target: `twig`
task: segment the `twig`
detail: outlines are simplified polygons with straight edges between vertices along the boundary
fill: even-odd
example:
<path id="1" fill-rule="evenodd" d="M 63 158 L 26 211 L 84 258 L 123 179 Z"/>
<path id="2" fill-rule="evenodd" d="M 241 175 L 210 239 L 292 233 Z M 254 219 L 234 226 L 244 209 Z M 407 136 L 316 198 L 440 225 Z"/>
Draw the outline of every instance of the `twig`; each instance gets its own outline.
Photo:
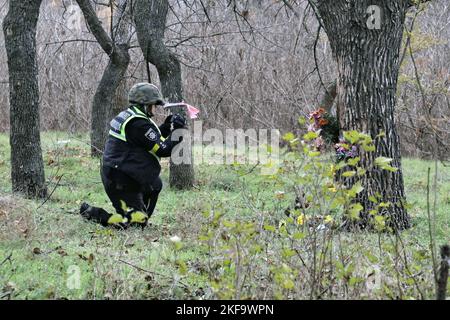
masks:
<path id="1" fill-rule="evenodd" d="M 172 277 L 159 273 L 152 271 L 147 270 L 133 264 L 121 259 L 119 259 L 116 261 L 123 263 L 136 269 L 143 272 L 153 275 L 157 275 L 163 277 L 172 279 Z M 181 281 L 177 281 L 181 284 L 187 289 L 190 291 L 189 286 Z"/>
<path id="2" fill-rule="evenodd" d="M 326 97 L 327 96 L 331 96 L 331 95 L 328 90 L 323 81 L 320 71 L 318 63 L 317 51 L 317 47 L 320 37 L 322 26 L 321 27 L 320 23 L 317 31 L 317 35 L 314 43 L 314 47 L 313 51 L 315 66 L 321 84 L 325 90 Z"/>
<path id="3" fill-rule="evenodd" d="M 433 234 L 434 229 L 432 225 L 432 221 L 430 210 L 430 172 L 431 168 L 428 168 L 427 179 L 427 207 L 428 225 L 430 241 L 430 245 L 432 260 L 435 283 L 437 284 L 438 280 L 437 269 L 437 265 L 435 253 L 435 243 L 434 239 Z"/>
<path id="4" fill-rule="evenodd" d="M 8 296 L 10 296 L 7 298 L 11 298 L 10 297 L 12 293 L 12 291 L 8 291 L 10 292 L 7 292 L 0 296 L 0 299 L 2 299 Z"/>
<path id="5" fill-rule="evenodd" d="M 70 39 L 62 41 L 49 42 L 45 43 L 45 45 L 46 47 L 51 45 L 55 45 L 57 44 L 59 45 L 68 43 L 79 42 L 95 43 L 99 43 L 97 41 L 88 39 Z"/>
<path id="6" fill-rule="evenodd" d="M 282 0 L 283 3 L 294 13 L 295 17 L 299 18 L 299 14 L 298 13 L 289 2 L 288 0 Z"/>
<path id="7" fill-rule="evenodd" d="M 5 262 L 6 264 L 6 261 L 11 261 L 12 253 L 12 251 L 0 264 L 1 267 Z"/>
<path id="8" fill-rule="evenodd" d="M 258 161 L 249 171 L 244 174 L 241 175 L 241 177 L 247 175 L 248 175 L 254 171 L 260 164 L 260 161 Z"/>
<path id="9" fill-rule="evenodd" d="M 209 22 L 210 23 L 211 23 L 211 19 L 210 18 L 207 10 L 202 0 L 200 0 L 200 3 L 202 7 L 204 13 L 206 17 Z"/>
<path id="10" fill-rule="evenodd" d="M 64 175 L 63 173 L 58 179 L 58 181 L 57 181 L 55 186 L 51 192 L 48 196 L 39 206 L 36 210 L 40 209 L 51 197 L 54 192 L 59 185 L 59 183 Z"/>

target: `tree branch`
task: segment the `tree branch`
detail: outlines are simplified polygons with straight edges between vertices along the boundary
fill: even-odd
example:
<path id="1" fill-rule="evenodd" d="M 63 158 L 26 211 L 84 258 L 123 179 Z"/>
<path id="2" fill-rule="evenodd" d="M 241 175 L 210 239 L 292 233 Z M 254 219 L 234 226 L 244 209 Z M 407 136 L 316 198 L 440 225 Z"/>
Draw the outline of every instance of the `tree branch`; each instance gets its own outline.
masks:
<path id="1" fill-rule="evenodd" d="M 297 18 L 299 18 L 299 14 L 298 13 L 294 8 L 291 3 L 287 0 L 282 0 L 282 1 L 285 5 L 286 6 L 292 11 Z"/>
<path id="2" fill-rule="evenodd" d="M 111 55 L 113 51 L 113 41 L 103 28 L 102 24 L 97 15 L 89 0 L 76 0 L 79 6 L 82 11 L 85 18 L 86 22 L 90 29 L 92 33 L 102 48 L 108 55 Z"/>
<path id="3" fill-rule="evenodd" d="M 410 7 L 419 5 L 420 4 L 421 4 L 432 1 L 433 0 L 408 0 L 408 4 Z"/>

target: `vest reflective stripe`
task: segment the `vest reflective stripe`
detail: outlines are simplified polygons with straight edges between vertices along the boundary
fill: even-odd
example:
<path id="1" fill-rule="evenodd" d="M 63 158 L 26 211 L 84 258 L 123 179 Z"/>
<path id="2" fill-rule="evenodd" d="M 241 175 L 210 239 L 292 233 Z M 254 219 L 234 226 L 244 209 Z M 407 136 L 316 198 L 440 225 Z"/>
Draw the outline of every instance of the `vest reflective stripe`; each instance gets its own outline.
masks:
<path id="1" fill-rule="evenodd" d="M 161 136 L 161 131 L 154 121 L 151 119 L 144 113 L 135 107 L 131 107 L 126 110 L 121 112 L 119 115 L 110 122 L 110 126 L 109 135 L 114 137 L 127 143 L 126 133 L 125 129 L 128 122 L 135 118 L 142 118 L 147 120 L 151 122 L 158 132 L 160 136 L 160 140 L 162 141 L 166 140 Z M 149 152 L 160 162 L 160 158 L 156 155 L 157 150 L 161 147 L 157 143 Z"/>
<path id="2" fill-rule="evenodd" d="M 155 143 L 154 147 L 152 148 L 150 152 L 157 154 L 155 153 L 158 151 L 160 147 L 159 145 Z"/>

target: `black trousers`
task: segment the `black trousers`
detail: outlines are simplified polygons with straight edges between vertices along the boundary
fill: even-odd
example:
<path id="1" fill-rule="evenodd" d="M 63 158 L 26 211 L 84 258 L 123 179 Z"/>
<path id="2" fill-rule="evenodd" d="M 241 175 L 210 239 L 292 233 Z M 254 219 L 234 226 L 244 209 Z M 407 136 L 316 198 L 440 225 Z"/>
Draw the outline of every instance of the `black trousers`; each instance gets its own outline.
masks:
<path id="1" fill-rule="evenodd" d="M 128 210 L 145 212 L 149 217 L 153 214 L 158 198 L 159 194 L 162 189 L 162 182 L 159 177 L 147 185 L 142 185 L 120 171 L 109 167 L 104 166 L 102 167 L 101 176 L 105 190 L 117 213 L 121 214 L 123 216 L 127 216 L 130 212 L 125 212 L 122 203 L 123 200 Z"/>

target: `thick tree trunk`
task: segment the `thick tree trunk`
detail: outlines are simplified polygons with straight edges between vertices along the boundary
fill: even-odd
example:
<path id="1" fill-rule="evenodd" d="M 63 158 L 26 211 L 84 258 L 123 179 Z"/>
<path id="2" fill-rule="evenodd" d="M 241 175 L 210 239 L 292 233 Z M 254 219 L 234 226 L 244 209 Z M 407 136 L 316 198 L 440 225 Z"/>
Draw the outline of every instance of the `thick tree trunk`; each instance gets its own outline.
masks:
<path id="1" fill-rule="evenodd" d="M 127 108 L 128 104 L 128 93 L 129 89 L 128 82 L 126 78 L 122 78 L 122 79 L 116 91 L 116 92 L 113 104 L 112 111 L 113 116 L 118 114 L 126 108 Z"/>
<path id="2" fill-rule="evenodd" d="M 96 157 L 101 156 L 108 136 L 109 127 L 109 123 L 114 114 L 114 110 L 117 108 L 116 103 L 116 97 L 119 86 L 123 79 L 128 67 L 130 60 L 127 45 L 122 48 L 115 46 L 114 53 L 110 56 L 110 60 L 107 67 L 104 72 L 101 80 L 96 90 L 92 104 L 91 133 L 91 156 Z"/>
<path id="3" fill-rule="evenodd" d="M 129 51 L 129 31 L 128 0 L 119 0 L 113 18 L 113 28 L 111 38 L 106 32 L 89 0 L 77 0 L 78 5 L 82 11 L 88 26 L 105 53 L 109 56 L 109 62 L 104 72 L 100 82 L 96 90 L 92 104 L 91 131 L 91 156 L 97 157 L 102 155 L 104 147 L 108 135 L 110 119 L 114 116 L 113 112 L 116 106 L 116 96 L 120 85 L 128 68 L 130 60 Z M 115 1 L 109 4 L 114 5 Z"/>
<path id="4" fill-rule="evenodd" d="M 181 102 L 183 99 L 182 89 L 181 68 L 180 64 L 176 56 L 165 47 L 164 40 L 164 34 L 166 25 L 166 21 L 169 5 L 168 0 L 135 0 L 133 10 L 134 18 L 138 40 L 143 53 L 146 60 L 156 66 L 160 79 L 162 92 L 165 98 L 170 102 Z M 170 169 L 170 186 L 180 189 L 187 189 L 193 186 L 194 180 L 194 173 L 192 159 L 192 154 L 190 154 L 191 163 L 174 164 L 171 160 Z M 172 112 L 183 114 L 186 118 L 186 115 L 183 109 L 179 109 Z"/>
<path id="5" fill-rule="evenodd" d="M 337 83 L 338 82 L 334 81 L 333 82 L 327 85 L 325 89 L 322 97 L 320 101 L 319 106 L 324 109 L 325 109 L 326 112 L 331 113 L 331 110 L 333 106 L 333 104 L 337 95 Z M 337 110 L 336 113 L 338 112 Z"/>
<path id="6" fill-rule="evenodd" d="M 8 13 L 3 23 L 3 28 L 8 59 L 10 102 L 10 135 L 11 157 L 11 174 L 13 191 L 22 193 L 29 197 L 46 197 L 45 179 L 40 137 L 38 70 L 36 56 L 36 30 L 41 0 L 10 0 Z"/>
<path id="7" fill-rule="evenodd" d="M 384 131 L 385 137 L 375 140 L 376 152 L 361 154 L 361 165 L 369 170 L 362 178 L 363 191 L 357 199 L 364 207 L 360 225 L 365 226 L 368 221 L 368 212 L 375 205 L 369 201 L 369 196 L 381 195 L 381 201 L 393 203 L 384 213 L 389 219 L 389 223 L 397 230 L 408 228 L 410 224 L 404 204 L 405 198 L 401 162 L 399 139 L 394 121 L 394 111 L 396 104 L 396 93 L 399 68 L 399 53 L 402 41 L 405 17 L 410 2 L 406 0 L 340 0 L 326 1 L 317 1 L 317 7 L 332 48 L 333 54 L 338 66 L 338 80 L 337 84 L 339 119 L 342 130 L 355 130 L 369 134 L 373 138 Z M 376 168 L 370 169 L 376 157 L 393 158 L 392 166 L 399 169 L 395 172 L 384 171 Z M 375 4 L 380 10 L 380 28 L 373 28 L 372 22 L 372 11 L 367 9 Z"/>

